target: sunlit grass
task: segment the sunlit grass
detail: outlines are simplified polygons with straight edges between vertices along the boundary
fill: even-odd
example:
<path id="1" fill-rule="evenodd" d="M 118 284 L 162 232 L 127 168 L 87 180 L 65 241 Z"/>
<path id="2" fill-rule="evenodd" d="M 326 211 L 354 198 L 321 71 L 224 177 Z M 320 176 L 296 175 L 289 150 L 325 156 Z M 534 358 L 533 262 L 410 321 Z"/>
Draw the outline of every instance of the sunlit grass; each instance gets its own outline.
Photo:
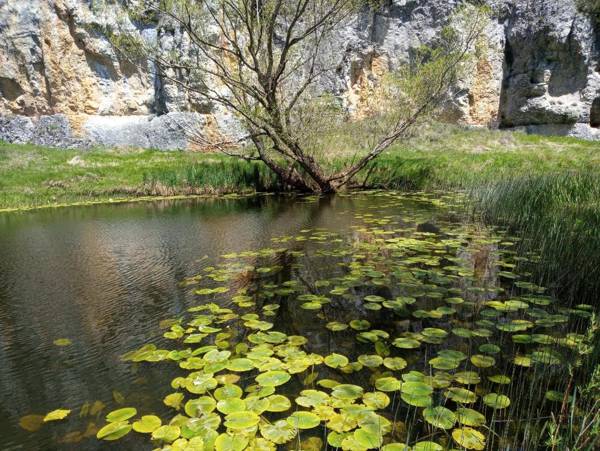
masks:
<path id="1" fill-rule="evenodd" d="M 587 302 L 596 303 L 600 293 L 600 175 L 597 171 L 584 170 L 579 171 L 515 177 L 478 186 L 470 191 L 476 202 L 476 208 L 487 222 L 507 224 L 527 239 L 524 251 L 535 249 L 540 252 L 544 260 L 538 268 L 540 282 L 559 291 L 562 299 L 577 303 Z"/>
<path id="2" fill-rule="evenodd" d="M 86 151 L 54 149 L 28 145 L 0 144 L 0 208 L 27 207 L 156 195 L 208 194 L 238 192 L 273 191 L 281 189 L 273 173 L 260 163 L 239 160 L 216 153 L 177 152 L 101 149 Z M 571 138 L 530 136 L 524 134 L 438 125 L 420 129 L 418 135 L 409 140 L 397 144 L 357 176 L 354 182 L 359 186 L 410 189 L 466 188 L 521 175 L 540 174 L 600 167 L 598 144 Z M 327 156 L 328 165 L 337 168 L 347 165 L 369 146 L 364 128 L 359 123 L 332 132 L 318 141 L 317 153 Z"/>

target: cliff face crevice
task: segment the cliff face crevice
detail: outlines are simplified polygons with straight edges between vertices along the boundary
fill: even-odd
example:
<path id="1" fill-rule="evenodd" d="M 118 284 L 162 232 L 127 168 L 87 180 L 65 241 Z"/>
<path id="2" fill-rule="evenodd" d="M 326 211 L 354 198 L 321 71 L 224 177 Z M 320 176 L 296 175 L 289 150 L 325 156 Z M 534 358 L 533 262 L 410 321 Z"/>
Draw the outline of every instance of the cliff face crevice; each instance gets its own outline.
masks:
<path id="1" fill-rule="evenodd" d="M 126 19 L 130 28 L 166 52 L 176 49 L 186 52 L 189 46 L 178 27 L 164 19 L 138 24 L 126 16 L 120 2 L 106 2 L 101 10 L 86 0 L 5 0 L 0 3 L 0 139 L 13 142 L 31 142 L 63 146 L 112 145 L 176 148 L 191 147 L 190 142 L 174 123 L 183 118 L 200 123 L 232 126 L 232 116 L 200 96 L 183 90 L 174 79 L 186 79 L 187 73 L 158 73 L 150 63 L 139 67 L 121 59 L 99 30 Z M 456 88 L 443 116 L 446 120 L 472 125 L 524 128 L 532 132 L 567 134 L 600 140 L 600 25 L 578 11 L 574 0 L 487 0 L 496 12 L 486 31 L 487 39 L 477 50 L 477 61 L 469 76 Z M 331 44 L 337 69 L 319 81 L 319 89 L 339 97 L 354 118 L 368 114 L 368 101 L 378 80 L 387 72 L 408 61 L 416 48 L 432 42 L 461 0 L 389 0 L 379 11 L 364 11 L 337 33 Z"/>

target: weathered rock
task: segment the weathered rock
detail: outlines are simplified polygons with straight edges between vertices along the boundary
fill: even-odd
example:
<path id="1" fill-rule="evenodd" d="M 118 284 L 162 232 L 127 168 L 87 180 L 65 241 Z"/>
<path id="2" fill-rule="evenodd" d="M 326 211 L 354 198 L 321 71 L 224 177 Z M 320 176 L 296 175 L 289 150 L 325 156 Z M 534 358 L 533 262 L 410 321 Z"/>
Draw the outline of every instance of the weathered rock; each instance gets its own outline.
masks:
<path id="1" fill-rule="evenodd" d="M 12 142 L 29 142 L 66 147 L 88 147 L 94 145 L 149 147 L 169 149 L 189 148 L 197 145 L 186 131 L 191 120 L 203 134 L 213 135 L 221 130 L 241 132 L 230 114 L 198 95 L 192 94 L 170 79 L 179 75 L 156 73 L 151 64 L 135 66 L 119 58 L 100 30 L 120 23 L 166 52 L 173 50 L 188 52 L 189 43 L 176 25 L 166 20 L 135 22 L 123 13 L 122 2 L 91 2 L 84 0 L 5 0 L 0 3 L 0 117 L 0 139 Z M 474 69 L 455 91 L 445 110 L 444 119 L 465 124 L 523 128 L 531 132 L 565 134 L 594 139 L 600 135 L 600 26 L 578 11 L 573 0 L 487 0 L 497 13 L 488 26 L 486 44 L 480 48 Z M 319 89 L 337 95 L 351 114 L 358 118 L 368 113 L 367 106 L 373 88 L 384 74 L 407 61 L 414 49 L 433 40 L 452 12 L 464 0 L 391 0 L 377 12 L 365 11 L 339 30 L 330 42 L 330 57 L 338 69 L 319 80 Z"/>
<path id="2" fill-rule="evenodd" d="M 598 32 L 590 18 L 578 13 L 574 2 L 535 0 L 531 2 L 515 2 L 507 21 L 505 57 L 506 70 L 501 101 L 501 125 L 508 127 L 521 126 L 538 126 L 534 130 L 560 131 L 569 130 L 569 134 L 578 134 L 579 130 L 585 130 L 584 135 L 591 136 L 592 132 L 588 130 L 592 120 L 593 103 L 600 95 L 599 49 L 597 48 Z"/>

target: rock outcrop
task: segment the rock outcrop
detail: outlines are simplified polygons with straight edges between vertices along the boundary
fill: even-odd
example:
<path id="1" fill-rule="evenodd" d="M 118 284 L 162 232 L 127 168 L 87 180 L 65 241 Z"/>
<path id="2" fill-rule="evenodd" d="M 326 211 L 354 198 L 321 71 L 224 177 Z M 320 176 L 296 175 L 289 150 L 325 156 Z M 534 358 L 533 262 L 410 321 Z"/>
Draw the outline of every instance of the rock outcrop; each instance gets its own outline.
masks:
<path id="1" fill-rule="evenodd" d="M 160 74 L 149 63 L 140 68 L 122 60 L 99 30 L 118 21 L 166 51 L 185 48 L 180 31 L 174 25 L 132 22 L 118 2 L 91 2 L 83 0 L 5 0 L 0 3 L 0 139 L 11 142 L 30 142 L 61 147 L 128 146 L 173 149 L 189 148 L 195 145 L 179 125 L 182 121 L 193 121 L 209 131 L 226 123 L 228 129 L 232 127 L 231 117 L 204 99 L 189 94 Z M 488 0 L 496 12 L 487 30 L 486 45 L 479 49 L 477 63 L 469 77 L 457 90 L 444 115 L 447 120 L 473 125 L 523 128 L 530 132 L 575 135 L 600 140 L 600 26 L 591 18 L 577 11 L 574 0 Z M 384 73 L 406 62 L 414 48 L 432 41 L 460 0 L 389 0 L 386 6 L 375 12 L 366 12 L 341 29 L 335 38 L 339 70 L 321 81 L 322 89 L 339 96 L 354 117 L 361 117 L 373 86 Z"/>

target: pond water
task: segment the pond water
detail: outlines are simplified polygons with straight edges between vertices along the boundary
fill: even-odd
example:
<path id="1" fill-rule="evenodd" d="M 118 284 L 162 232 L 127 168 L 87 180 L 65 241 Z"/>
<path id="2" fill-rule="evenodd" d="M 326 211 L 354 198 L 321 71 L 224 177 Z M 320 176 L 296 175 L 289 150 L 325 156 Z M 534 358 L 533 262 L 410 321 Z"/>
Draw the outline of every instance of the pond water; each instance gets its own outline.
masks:
<path id="1" fill-rule="evenodd" d="M 565 364 L 583 335 L 577 334 L 590 315 L 587 306 L 564 310 L 527 276 L 537 257 L 517 255 L 514 237 L 466 219 L 454 196 L 434 194 L 365 193 L 324 198 L 255 197 L 238 199 L 168 201 L 60 209 L 0 215 L 0 436 L 2 449 L 152 449 L 182 436 L 200 450 L 217 440 L 218 449 L 273 449 L 274 443 L 295 449 L 372 448 L 395 441 L 433 450 L 442 445 L 480 449 L 524 443 L 544 422 L 506 421 L 510 418 L 545 417 L 565 380 Z M 127 407 L 136 408 L 136 416 L 120 410 L 114 431 L 103 430 L 106 439 L 125 434 L 142 415 L 157 415 L 164 424 L 151 443 L 149 435 L 131 431 L 115 442 L 95 438 L 110 411 Z M 41 423 L 41 417 L 55 409 L 72 410 L 65 420 Z M 159 427 L 149 420 L 136 429 Z M 184 449 L 182 439 L 171 449 Z"/>

